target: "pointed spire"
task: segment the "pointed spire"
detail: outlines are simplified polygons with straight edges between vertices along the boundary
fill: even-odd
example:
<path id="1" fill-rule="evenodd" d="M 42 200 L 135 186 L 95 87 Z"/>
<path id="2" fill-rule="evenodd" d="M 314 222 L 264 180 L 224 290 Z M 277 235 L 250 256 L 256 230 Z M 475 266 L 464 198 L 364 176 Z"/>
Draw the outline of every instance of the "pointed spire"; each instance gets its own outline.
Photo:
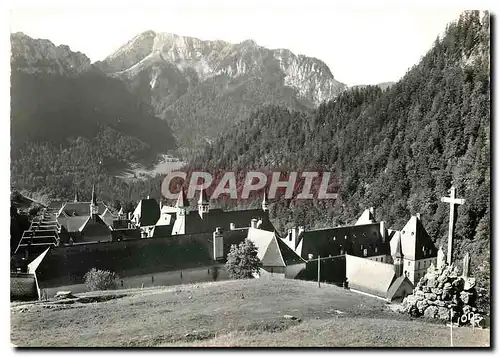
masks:
<path id="1" fill-rule="evenodd" d="M 176 203 L 176 207 L 179 208 L 186 208 L 189 206 L 184 190 L 181 190 L 180 192 Z"/>
<path id="2" fill-rule="evenodd" d="M 92 189 L 91 203 L 95 205 L 97 204 L 95 192 L 95 188 L 93 184 Z"/>
<path id="3" fill-rule="evenodd" d="M 401 236 L 399 232 L 398 232 L 394 238 L 396 239 L 396 245 L 394 253 L 394 257 L 399 258 L 403 257 L 401 243 Z"/>
<path id="4" fill-rule="evenodd" d="M 264 189 L 262 204 L 262 209 L 263 211 L 267 211 L 268 209 L 267 194 L 265 190 Z"/>
<path id="5" fill-rule="evenodd" d="M 200 196 L 198 202 L 199 205 L 205 204 L 209 204 L 209 202 L 205 189 L 201 188 L 201 184 L 200 186 Z"/>

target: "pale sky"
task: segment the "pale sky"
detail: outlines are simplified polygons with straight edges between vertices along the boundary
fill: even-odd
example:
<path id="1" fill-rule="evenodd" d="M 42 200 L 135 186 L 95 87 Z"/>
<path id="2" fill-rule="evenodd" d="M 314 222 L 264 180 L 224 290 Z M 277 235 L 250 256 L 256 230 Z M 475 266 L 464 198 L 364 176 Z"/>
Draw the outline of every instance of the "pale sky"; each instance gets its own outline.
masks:
<path id="1" fill-rule="evenodd" d="M 457 19 L 462 10 L 458 8 L 404 8 L 392 6 L 383 8 L 353 8 L 339 7 L 338 3 L 313 0 L 297 2 L 266 1 L 185 1 L 148 7 L 148 1 L 143 0 L 141 8 L 125 6 L 115 2 L 99 4 L 99 9 L 70 7 L 60 3 L 54 9 L 13 8 L 11 12 L 11 32 L 21 31 L 32 37 L 49 39 L 57 45 L 66 44 L 73 50 L 85 53 L 93 62 L 103 59 L 137 34 L 147 30 L 197 37 L 204 40 L 218 39 L 233 43 L 237 43 L 247 39 L 252 39 L 262 46 L 270 48 L 286 48 L 297 54 L 302 54 L 320 59 L 328 65 L 336 79 L 349 85 L 362 84 L 373 84 L 389 81 L 396 81 L 429 50 L 437 36 L 445 30 L 447 23 Z"/>

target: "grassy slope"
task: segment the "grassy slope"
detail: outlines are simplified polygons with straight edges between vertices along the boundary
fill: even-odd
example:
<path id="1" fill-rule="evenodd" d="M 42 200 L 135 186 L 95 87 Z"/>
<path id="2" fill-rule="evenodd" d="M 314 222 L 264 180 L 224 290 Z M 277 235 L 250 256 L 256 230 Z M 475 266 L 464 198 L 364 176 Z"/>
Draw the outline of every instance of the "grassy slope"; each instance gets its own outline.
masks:
<path id="1" fill-rule="evenodd" d="M 46 303 L 25 304 L 11 303 L 11 341 L 19 346 L 242 346 L 449 346 L 449 328 L 422 320 L 412 321 L 406 316 L 391 312 L 383 301 L 327 285 L 318 288 L 316 283 L 292 280 L 280 281 L 244 280 L 141 290 L 128 290 L 125 297 L 97 303 L 82 303 L 50 305 Z M 456 346 L 489 346 L 489 330 L 477 330 L 473 333 L 470 328 L 455 328 L 454 341 Z M 301 322 L 282 319 L 286 313 L 300 318 Z"/>

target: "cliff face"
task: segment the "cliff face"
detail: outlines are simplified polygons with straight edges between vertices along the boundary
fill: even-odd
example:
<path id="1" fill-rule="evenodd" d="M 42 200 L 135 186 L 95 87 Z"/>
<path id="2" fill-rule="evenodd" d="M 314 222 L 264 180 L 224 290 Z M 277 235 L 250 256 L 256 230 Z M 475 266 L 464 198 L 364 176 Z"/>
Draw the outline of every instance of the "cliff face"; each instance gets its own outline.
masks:
<path id="1" fill-rule="evenodd" d="M 300 55 L 296 55 L 285 49 L 272 50 L 260 46 L 250 39 L 238 44 L 233 44 L 222 41 L 205 41 L 195 38 L 179 36 L 174 34 L 147 31 L 135 37 L 101 62 L 95 64 L 110 76 L 119 78 L 126 82 L 131 90 L 154 108 L 155 114 L 170 122 L 181 143 L 188 147 L 195 147 L 202 142 L 214 139 L 219 132 L 266 104 L 277 104 L 296 110 L 312 109 L 322 102 L 332 99 L 345 89 L 345 85 L 335 80 L 327 65 L 320 60 Z"/>

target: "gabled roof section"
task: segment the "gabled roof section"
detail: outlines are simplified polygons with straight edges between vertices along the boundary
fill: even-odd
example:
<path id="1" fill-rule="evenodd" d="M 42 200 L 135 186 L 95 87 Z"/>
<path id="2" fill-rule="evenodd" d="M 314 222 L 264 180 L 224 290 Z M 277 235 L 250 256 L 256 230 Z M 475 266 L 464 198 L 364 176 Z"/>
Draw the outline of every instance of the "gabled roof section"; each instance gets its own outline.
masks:
<path id="1" fill-rule="evenodd" d="M 401 239 L 401 232 L 397 231 L 394 231 L 393 237 L 390 241 L 391 255 L 394 256 L 399 257 L 403 257 Z"/>
<path id="2" fill-rule="evenodd" d="M 254 228 L 249 228 L 247 238 L 253 242 L 258 249 L 258 256 L 264 266 L 271 267 L 285 267 L 291 265 L 304 263 L 305 261 L 302 259 L 283 242 L 272 232 Z"/>
<path id="3" fill-rule="evenodd" d="M 104 223 L 108 226 L 112 226 L 113 224 L 113 219 L 114 221 L 117 217 L 106 207 L 105 211 L 100 215 L 99 216 Z"/>
<path id="4" fill-rule="evenodd" d="M 58 216 L 63 213 L 69 216 L 90 216 L 91 212 L 90 211 L 90 202 L 69 202 L 64 204 L 58 213 Z M 98 210 L 98 214 L 103 214 L 107 207 L 101 200 L 100 202 L 97 202 Z"/>
<path id="5" fill-rule="evenodd" d="M 356 225 L 362 225 L 367 224 L 376 223 L 376 221 L 374 215 L 374 211 L 372 207 L 371 208 L 365 209 L 362 214 L 358 219 L 355 224 Z"/>
<path id="6" fill-rule="evenodd" d="M 64 227 L 68 232 L 81 232 L 87 221 L 89 220 L 90 216 L 69 216 L 71 217 L 61 215 L 57 219 L 58 223 Z"/>
<path id="7" fill-rule="evenodd" d="M 402 254 L 407 259 L 418 260 L 437 256 L 437 249 L 424 227 L 420 219 L 416 216 L 413 215 L 401 231 L 401 236 Z"/>
<path id="8" fill-rule="evenodd" d="M 139 222 L 140 226 L 154 226 L 160 217 L 160 210 L 159 206 L 157 202 L 154 198 L 149 198 L 147 199 L 142 199 L 139 203 L 134 212 L 134 216 L 137 215 L 139 216 Z"/>
<path id="9" fill-rule="evenodd" d="M 315 258 L 319 255 L 325 257 L 330 255 L 333 256 L 341 254 L 341 252 L 348 253 L 357 256 L 363 256 L 365 248 L 367 251 L 367 257 L 385 254 L 389 254 L 390 250 L 389 243 L 384 240 L 380 232 L 381 223 L 372 223 L 363 225 L 345 226 L 326 229 L 306 231 L 301 233 L 299 237 L 299 245 L 302 259 L 308 259 L 308 255 L 312 253 Z"/>
<path id="10" fill-rule="evenodd" d="M 153 229 L 153 238 L 160 238 L 167 237 L 172 235 L 172 231 L 173 225 L 156 225 Z"/>
<path id="11" fill-rule="evenodd" d="M 28 273 L 35 273 L 38 267 L 50 249 L 51 248 L 48 248 L 45 250 L 36 258 L 30 263 L 28 265 Z"/>
<path id="12" fill-rule="evenodd" d="M 351 255 L 346 255 L 346 274 L 348 281 L 350 287 L 354 289 L 369 293 L 386 299 L 389 290 L 393 282 L 396 278 L 393 265 L 353 256 Z"/>
<path id="13" fill-rule="evenodd" d="M 386 298 L 387 297 L 390 301 L 391 300 L 395 297 L 394 296 L 402 284 L 408 284 L 412 286 L 413 288 L 413 285 L 409 279 L 404 275 L 402 275 L 394 280 L 387 292 Z"/>

